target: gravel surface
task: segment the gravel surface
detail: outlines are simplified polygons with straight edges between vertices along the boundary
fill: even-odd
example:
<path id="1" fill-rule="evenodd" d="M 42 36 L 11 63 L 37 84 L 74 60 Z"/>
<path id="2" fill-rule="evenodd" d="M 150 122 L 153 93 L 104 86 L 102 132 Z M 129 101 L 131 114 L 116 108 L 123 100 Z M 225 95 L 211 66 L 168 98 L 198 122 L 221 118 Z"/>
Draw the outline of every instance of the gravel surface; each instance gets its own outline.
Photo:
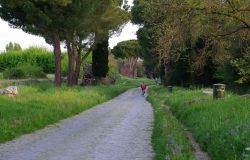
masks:
<path id="1" fill-rule="evenodd" d="M 151 145 L 151 140 L 153 117 L 153 112 L 150 104 L 140 94 L 139 89 L 132 89 L 112 100 L 82 113 L 74 117 L 64 120 L 57 124 L 49 126 L 44 129 L 35 132 L 31 134 L 25 135 L 13 141 L 0 145 L 0 160 L 153 160 L 153 153 Z"/>

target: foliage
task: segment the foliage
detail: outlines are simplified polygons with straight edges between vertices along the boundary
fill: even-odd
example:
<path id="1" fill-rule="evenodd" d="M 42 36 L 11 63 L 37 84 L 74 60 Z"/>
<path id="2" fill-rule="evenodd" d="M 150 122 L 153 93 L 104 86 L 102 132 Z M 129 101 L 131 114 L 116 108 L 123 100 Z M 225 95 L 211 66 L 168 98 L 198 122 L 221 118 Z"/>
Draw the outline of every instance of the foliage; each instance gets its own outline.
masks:
<path id="1" fill-rule="evenodd" d="M 91 33 L 95 33 L 95 40 L 96 42 L 101 41 L 107 38 L 107 36 L 109 36 L 117 32 L 118 31 L 119 32 L 120 30 L 127 21 L 129 21 L 130 17 L 130 15 L 128 11 L 124 9 L 121 9 L 121 6 L 123 1 L 121 0 L 109 0 L 104 3 L 104 5 L 100 7 L 102 8 L 96 8 L 97 11 L 96 14 L 91 15 L 89 23 L 90 22 L 87 26 Z"/>
<path id="2" fill-rule="evenodd" d="M 68 34 L 69 35 L 75 32 L 73 27 L 83 28 L 78 25 L 80 24 L 85 24 L 82 20 L 87 20 L 86 16 L 89 11 L 93 11 L 93 8 L 91 6 L 90 1 L 83 1 L 61 0 L 51 1 L 47 0 L 41 1 L 35 1 L 31 0 L 23 1 L 16 1 L 0 0 L 0 17 L 5 20 L 9 22 L 13 27 L 20 28 L 25 32 L 44 37 L 47 42 L 53 45 L 54 49 L 55 61 L 55 85 L 61 85 L 61 53 L 60 42 L 69 38 Z M 82 19 L 81 23 L 78 22 L 78 17 L 79 15 Z M 96 1 L 92 0 L 94 5 Z M 69 71 L 73 70 L 70 67 Z"/>
<path id="3" fill-rule="evenodd" d="M 21 64 L 23 65 L 18 65 L 17 67 L 6 69 L 3 73 L 3 77 L 6 79 L 14 79 L 31 78 L 46 78 L 46 74 L 42 71 L 42 68 L 34 65 L 26 64 Z"/>
<path id="4" fill-rule="evenodd" d="M 25 74 L 23 70 L 21 68 L 15 67 L 16 68 L 12 68 L 6 69 L 3 73 L 3 78 L 6 79 L 20 79 L 25 78 Z"/>
<path id="5" fill-rule="evenodd" d="M 140 47 L 137 41 L 138 40 L 129 40 L 127 41 L 119 42 L 111 51 L 114 55 L 117 58 L 126 59 L 124 58 L 129 59 L 131 57 L 133 57 L 138 58 L 140 55 Z"/>
<path id="6" fill-rule="evenodd" d="M 19 51 L 23 49 L 21 48 L 20 44 L 16 43 L 13 44 L 11 41 L 10 43 L 6 45 L 6 51 Z"/>
<path id="7" fill-rule="evenodd" d="M 62 68 L 61 73 L 62 71 L 62 76 L 66 77 L 68 74 L 68 58 L 67 54 L 63 53 L 62 56 Z"/>
<path id="8" fill-rule="evenodd" d="M 84 43 L 93 35 L 95 36 L 94 41 L 97 44 L 105 38 L 106 39 L 112 31 L 118 30 L 123 23 L 128 20 L 129 15 L 126 11 L 121 9 L 122 0 L 107 0 L 103 1 L 97 0 L 73 1 L 69 0 L 60 0 L 51 2 L 47 0 L 43 1 L 35 1 L 31 0 L 18 2 L 14 1 L 0 0 L 0 17 L 9 22 L 12 26 L 20 28 L 26 32 L 44 37 L 48 43 L 53 44 L 55 57 L 55 84 L 60 86 L 61 80 L 61 57 L 60 42 L 65 40 L 68 54 L 68 85 L 71 86 L 77 83 L 80 73 L 81 64 L 86 58 L 94 47 L 94 43 Z M 87 47 L 89 50 L 86 54 L 82 54 L 82 50 L 86 49 Z"/>
<path id="9" fill-rule="evenodd" d="M 231 60 L 231 65 L 237 69 L 238 73 L 238 74 L 240 77 L 236 82 L 241 84 L 244 83 L 250 83 L 250 47 L 248 48 L 247 48 L 246 52 L 243 56 L 242 58 L 239 58 Z"/>
<path id="10" fill-rule="evenodd" d="M 165 103 L 165 97 L 169 95 L 166 91 L 166 89 L 161 87 L 152 87 L 154 88 L 150 88 L 148 98 L 147 98 L 152 105 L 154 110 L 154 119 L 155 117 L 152 139 L 152 143 L 155 153 L 155 160 L 161 160 L 170 159 L 177 160 L 181 159 L 182 160 L 189 160 L 194 159 L 194 155 L 193 150 L 188 141 L 182 127 L 181 123 L 179 123 L 177 119 L 173 116 L 169 108 Z"/>
<path id="11" fill-rule="evenodd" d="M 139 30 L 137 33 L 138 41 L 141 47 L 141 56 L 143 60 L 143 63 L 145 67 L 145 73 L 146 73 L 148 77 L 159 77 L 159 61 L 158 57 L 153 50 L 154 47 L 155 49 L 156 44 L 156 40 L 154 34 L 155 32 L 154 27 L 150 26 L 150 24 L 147 24 L 143 22 L 143 20 L 142 16 L 144 12 L 145 6 L 144 6 L 146 2 L 145 2 L 141 0 L 135 0 L 134 2 L 134 6 L 132 9 L 132 21 L 137 24 L 143 24 L 143 27 L 139 29 Z"/>
<path id="12" fill-rule="evenodd" d="M 33 65 L 27 64 L 23 64 L 25 65 L 21 65 L 16 68 L 20 68 L 24 73 L 26 78 L 46 78 L 46 75 L 43 71 L 41 67 Z"/>
<path id="13" fill-rule="evenodd" d="M 233 42 L 237 37 L 241 37 L 242 41 L 249 41 L 250 20 L 249 1 L 247 0 L 240 1 L 236 0 L 220 1 L 215 0 L 211 1 L 197 0 L 199 1 L 187 0 L 182 1 L 142 0 L 136 0 L 135 5 L 132 10 L 134 23 L 141 24 L 143 26 L 138 33 L 138 39 L 143 49 L 145 64 L 151 67 L 151 72 L 162 75 L 161 73 L 163 68 L 163 74 L 169 78 L 169 74 L 176 75 L 181 73 L 176 73 L 177 69 L 171 65 L 179 61 L 183 62 L 188 65 L 188 72 L 193 74 L 191 76 L 199 77 L 201 73 L 209 69 L 210 74 L 208 75 L 204 73 L 205 78 L 213 77 L 217 66 L 229 62 L 232 54 L 235 54 L 228 48 L 232 47 Z M 238 44 L 238 47 L 241 46 L 243 51 L 245 46 Z M 148 71 L 150 67 L 145 67 Z M 185 56 L 185 60 L 181 59 Z"/>
<path id="14" fill-rule="evenodd" d="M 232 44 L 230 48 L 229 48 L 231 55 L 230 59 L 225 62 L 225 63 L 218 66 L 217 69 L 215 76 L 220 79 L 225 83 L 229 84 L 231 86 L 246 86 L 250 83 L 249 74 L 249 48 L 249 42 L 244 40 L 239 37 L 238 37 L 233 41 L 231 42 Z"/>
<path id="15" fill-rule="evenodd" d="M 55 68 L 53 54 L 48 51 L 45 49 L 33 47 L 32 47 L 22 51 L 8 51 L 1 54 L 0 55 L 0 71 L 4 71 L 4 70 L 9 68 L 13 68 L 17 66 L 22 64 L 26 64 L 35 65 L 41 67 L 45 73 L 53 73 Z"/>
<path id="16" fill-rule="evenodd" d="M 247 34 L 249 29 L 248 23 L 249 21 L 249 11 L 245 8 L 248 4 L 246 0 L 238 3 L 233 1 L 220 2 L 202 1 L 195 2 L 191 0 L 179 1 L 170 1 L 166 2 L 162 1 L 157 1 L 137 0 L 138 7 L 135 7 L 134 12 L 136 14 L 143 14 L 139 16 L 134 14 L 136 22 L 144 24 L 146 28 L 150 28 L 154 30 L 154 37 L 157 44 L 154 49 L 157 55 L 167 63 L 171 60 L 178 59 L 179 51 L 185 50 L 186 46 L 185 42 L 190 39 L 193 43 L 200 37 L 204 37 L 205 45 L 202 50 L 200 50 L 202 58 L 203 57 L 214 52 L 226 53 L 225 48 L 228 44 L 226 39 L 221 35 L 226 32 L 238 25 L 242 27 L 241 25 L 245 26 L 240 31 L 244 32 L 244 36 L 241 38 L 248 38 Z M 197 61 L 198 65 L 202 62 L 200 57 Z M 231 5 L 234 5 L 235 11 L 231 11 L 233 10 Z M 238 14 L 233 16 L 234 12 Z M 241 18 L 242 22 L 238 19 Z"/>
<path id="17" fill-rule="evenodd" d="M 54 87 L 52 83 L 46 83 L 34 84 L 27 86 L 19 86 L 19 95 L 15 97 L 1 96 L 0 99 L 0 111 L 1 115 L 0 120 L 0 144 L 23 134 L 29 133 L 36 130 L 43 128 L 48 125 L 55 123 L 62 119 L 73 116 L 90 108 L 96 105 L 104 102 L 114 97 L 128 89 L 139 86 L 140 82 L 145 80 L 149 83 L 153 83 L 151 80 L 143 79 L 130 79 L 121 77 L 118 81 L 116 85 L 105 85 L 86 87 L 82 87 L 78 86 L 70 88 L 65 85 L 59 88 L 58 87 Z M 6 86 L 0 85 L 0 89 Z"/>
<path id="18" fill-rule="evenodd" d="M 141 49 L 139 45 L 137 40 L 127 40 L 129 41 L 124 41 L 119 43 L 113 48 L 111 52 L 114 54 L 115 58 L 118 58 L 125 59 L 125 60 L 128 64 L 131 76 L 135 76 L 135 71 L 137 64 L 137 62 L 141 54 Z"/>
<path id="19" fill-rule="evenodd" d="M 115 80 L 119 78 L 119 76 L 120 76 L 116 67 L 117 66 L 111 65 L 109 65 L 109 70 L 107 76 L 108 74 L 108 77 L 115 79 Z"/>
<path id="20" fill-rule="evenodd" d="M 103 41 L 98 43 L 96 46 L 96 47 L 93 52 L 92 61 L 92 67 L 93 75 L 98 78 L 105 77 L 107 76 L 109 70 L 108 61 L 109 52 L 108 47 L 108 39 L 107 39 Z"/>
<path id="21" fill-rule="evenodd" d="M 101 78 L 101 77 L 105 77 L 108 73 L 109 68 L 108 67 L 108 53 L 109 55 L 108 47 L 108 43 L 109 35 L 120 29 L 120 28 L 125 22 L 129 20 L 129 15 L 127 11 L 126 10 L 122 10 L 120 6 L 121 6 L 122 2 L 121 0 L 117 1 L 118 0 L 114 0 L 108 5 L 101 9 L 102 13 L 98 12 L 94 17 L 93 15 L 90 26 L 93 26 L 93 28 L 90 27 L 92 32 L 95 33 L 95 40 L 92 61 L 93 72 L 94 76 Z"/>
<path id="22" fill-rule="evenodd" d="M 68 85 L 74 85 L 77 81 L 80 71 L 80 67 L 83 62 L 90 53 L 94 50 L 98 50 L 99 44 L 108 39 L 109 35 L 113 33 L 114 31 L 118 30 L 123 23 L 128 20 L 128 13 L 120 8 L 122 1 L 120 0 L 110 0 L 102 1 L 98 0 L 92 1 L 94 0 L 88 1 L 81 1 L 82 5 L 77 4 L 79 3 L 74 3 L 69 6 L 71 12 L 74 13 L 73 16 L 69 13 L 69 21 L 71 25 L 67 27 L 71 27 L 69 29 L 69 33 L 65 33 L 66 37 L 67 48 L 69 56 L 68 79 Z M 87 49 L 88 51 L 83 54 L 80 50 Z M 102 64 L 107 66 L 109 64 Z M 101 63 L 107 62 L 106 60 Z M 88 41 L 86 44 L 86 40 Z M 72 66 L 76 66 L 75 68 Z M 102 56 L 101 54 L 98 55 Z M 95 67 L 95 65 L 92 66 Z"/>
<path id="23" fill-rule="evenodd" d="M 52 2 L 48 0 L 40 1 L 34 1 L 30 0 L 24 1 L 13 1 L 1 0 L 0 3 L 1 4 L 0 13 L 1 18 L 9 22 L 12 26 L 20 28 L 26 32 L 28 32 L 37 35 L 43 36 L 48 42 L 52 42 L 53 41 L 50 36 L 52 36 L 57 29 L 59 29 L 60 25 L 62 25 L 63 21 L 65 21 L 60 14 L 61 13 L 63 8 L 72 3 L 72 1 L 70 0 L 57 0 Z"/>
<path id="24" fill-rule="evenodd" d="M 249 148 L 250 134 L 250 101 L 247 97 L 243 97 L 229 93 L 227 93 L 225 99 L 213 101 L 212 97 L 204 95 L 201 90 L 187 90 L 178 88 L 174 88 L 174 93 L 164 98 L 169 106 L 170 105 L 171 109 L 176 116 L 188 127 L 193 134 L 195 138 L 203 149 L 203 150 L 207 151 L 211 158 L 215 160 L 228 159 L 226 160 L 244 159 L 248 159 L 250 155 L 249 151 L 246 150 Z"/>

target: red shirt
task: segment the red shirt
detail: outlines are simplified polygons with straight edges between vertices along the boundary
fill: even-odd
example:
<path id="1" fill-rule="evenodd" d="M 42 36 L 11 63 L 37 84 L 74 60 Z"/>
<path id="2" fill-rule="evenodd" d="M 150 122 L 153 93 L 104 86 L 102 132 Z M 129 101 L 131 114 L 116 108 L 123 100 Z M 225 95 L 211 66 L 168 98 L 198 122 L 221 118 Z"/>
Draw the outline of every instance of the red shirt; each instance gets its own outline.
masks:
<path id="1" fill-rule="evenodd" d="M 141 84 L 141 86 L 140 86 L 142 90 L 144 90 L 148 87 L 147 86 L 146 84 Z"/>

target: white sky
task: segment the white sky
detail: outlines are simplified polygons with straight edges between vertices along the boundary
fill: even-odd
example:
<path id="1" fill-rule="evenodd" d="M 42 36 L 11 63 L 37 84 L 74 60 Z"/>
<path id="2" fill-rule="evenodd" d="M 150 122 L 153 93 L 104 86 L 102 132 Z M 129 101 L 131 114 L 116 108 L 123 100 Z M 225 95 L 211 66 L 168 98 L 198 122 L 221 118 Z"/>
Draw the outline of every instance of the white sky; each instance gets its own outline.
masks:
<path id="1" fill-rule="evenodd" d="M 27 48 L 31 46 L 38 46 L 45 47 L 49 49 L 52 49 L 52 46 L 48 45 L 45 41 L 44 38 L 28 34 L 24 32 L 20 29 L 15 29 L 10 27 L 7 22 L 6 22 L 1 19 L 0 20 L 0 52 L 5 50 L 6 45 L 10 42 L 15 42 L 20 44 L 22 48 Z M 110 38 L 109 44 L 112 49 L 117 43 L 125 40 L 136 39 L 136 33 L 138 29 L 138 26 L 133 24 L 129 22 L 129 23 L 125 25 L 124 29 L 122 31 L 119 35 L 115 35 Z M 128 0 L 130 5 L 132 5 L 133 1 L 134 0 Z"/>

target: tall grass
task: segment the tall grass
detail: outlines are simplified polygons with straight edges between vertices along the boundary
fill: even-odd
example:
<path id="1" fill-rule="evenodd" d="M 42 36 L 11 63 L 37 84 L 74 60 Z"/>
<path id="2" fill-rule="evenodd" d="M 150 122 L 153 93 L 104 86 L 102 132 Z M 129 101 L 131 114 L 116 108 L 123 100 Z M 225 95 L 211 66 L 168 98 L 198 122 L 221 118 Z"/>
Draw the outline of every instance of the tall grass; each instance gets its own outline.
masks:
<path id="1" fill-rule="evenodd" d="M 190 128 L 194 136 L 204 150 L 207 151 L 210 156 L 213 160 L 245 160 L 250 159 L 250 99 L 229 93 L 227 93 L 225 99 L 219 100 L 213 100 L 212 97 L 207 96 L 203 95 L 201 90 L 186 90 L 178 88 L 174 92 L 173 94 L 165 98 L 176 116 Z"/>
<path id="2" fill-rule="evenodd" d="M 154 111 L 154 125 L 152 139 L 153 148 L 155 152 L 155 160 L 189 160 L 193 160 L 194 158 L 194 154 L 192 148 L 189 143 L 186 137 L 181 125 L 178 121 L 172 114 L 168 107 L 165 103 L 166 97 L 170 96 L 169 95 L 164 88 L 160 87 L 154 87 L 150 89 L 150 90 L 148 98 L 149 102 L 152 104 Z"/>
<path id="3" fill-rule="evenodd" d="M 124 79 L 124 81 L 122 77 L 116 85 L 83 87 L 77 86 L 78 87 L 68 88 L 67 86 L 63 86 L 59 88 L 54 87 L 53 84 L 49 83 L 33 84 L 29 86 L 19 86 L 19 95 L 15 97 L 0 96 L 0 144 L 23 134 L 32 132 L 33 131 L 44 127 L 49 124 L 55 123 L 62 119 L 72 116 L 110 99 L 130 88 L 137 87 L 142 80 Z M 5 86 L 0 86 L 1 88 Z"/>

